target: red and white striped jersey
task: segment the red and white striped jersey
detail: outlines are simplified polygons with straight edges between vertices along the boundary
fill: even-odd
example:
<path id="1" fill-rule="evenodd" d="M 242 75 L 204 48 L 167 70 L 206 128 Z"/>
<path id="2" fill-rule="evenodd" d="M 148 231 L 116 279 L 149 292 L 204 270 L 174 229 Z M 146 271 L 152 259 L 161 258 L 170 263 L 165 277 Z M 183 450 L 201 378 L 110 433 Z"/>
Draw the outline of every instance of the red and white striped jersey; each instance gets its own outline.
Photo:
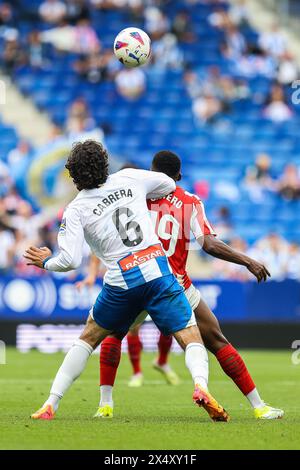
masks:
<path id="1" fill-rule="evenodd" d="M 148 205 L 155 228 L 157 234 L 163 246 L 173 271 L 179 282 L 183 285 L 184 289 L 188 289 L 191 285 L 191 281 L 187 273 L 186 267 L 191 237 L 191 233 L 196 239 L 200 239 L 205 235 L 216 235 L 206 217 L 204 206 L 202 202 L 197 196 L 192 194 L 177 186 L 175 191 L 162 199 L 156 200 L 148 200 Z"/>

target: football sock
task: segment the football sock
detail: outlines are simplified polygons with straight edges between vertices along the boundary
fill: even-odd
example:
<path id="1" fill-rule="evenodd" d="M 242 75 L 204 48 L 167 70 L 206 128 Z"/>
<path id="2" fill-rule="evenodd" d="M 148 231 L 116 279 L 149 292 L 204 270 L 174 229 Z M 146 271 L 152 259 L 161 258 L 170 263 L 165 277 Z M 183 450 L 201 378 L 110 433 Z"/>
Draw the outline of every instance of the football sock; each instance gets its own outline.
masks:
<path id="1" fill-rule="evenodd" d="M 205 348 L 202 344 L 198 343 L 191 343 L 187 345 L 185 352 L 185 363 L 191 374 L 195 385 L 197 384 L 206 389 L 208 388 L 208 357 L 207 352 Z"/>
<path id="2" fill-rule="evenodd" d="M 118 367 L 120 362 L 121 354 L 121 340 L 113 337 L 108 337 L 101 343 L 100 356 L 100 406 L 104 406 L 106 404 L 113 406 L 112 392 Z"/>
<path id="3" fill-rule="evenodd" d="M 159 339 L 158 344 L 158 348 L 159 354 L 157 362 L 158 365 L 162 366 L 166 365 L 168 358 L 168 357 L 172 344 L 173 337 L 171 336 L 165 336 L 161 333 Z"/>
<path id="4" fill-rule="evenodd" d="M 59 370 L 58 371 L 51 388 L 49 397 L 45 404 L 51 404 L 56 412 L 57 409 L 61 399 L 72 384 L 81 374 L 85 368 L 88 360 L 94 349 L 89 344 L 82 340 L 76 340 L 66 356 Z"/>
<path id="5" fill-rule="evenodd" d="M 140 340 L 138 335 L 127 334 L 127 338 L 128 348 L 128 353 L 130 361 L 132 365 L 134 374 L 137 374 L 142 372 L 141 367 L 141 358 L 142 344 Z"/>
<path id="6" fill-rule="evenodd" d="M 106 405 L 111 405 L 109 406 L 113 407 L 113 387 L 108 385 L 101 385 L 100 388 L 100 399 L 99 406 L 102 407 Z"/>
<path id="7" fill-rule="evenodd" d="M 256 390 L 255 385 L 252 379 L 242 358 L 236 349 L 230 344 L 228 344 L 220 349 L 216 354 L 216 357 L 225 373 L 230 377 L 241 391 L 249 400 L 253 407 L 263 406 L 264 404 Z"/>
<path id="8" fill-rule="evenodd" d="M 256 388 L 253 389 L 255 390 L 253 390 L 248 394 L 246 396 L 250 403 L 253 408 L 261 408 L 265 406 L 265 404 L 263 400 L 261 398 Z"/>

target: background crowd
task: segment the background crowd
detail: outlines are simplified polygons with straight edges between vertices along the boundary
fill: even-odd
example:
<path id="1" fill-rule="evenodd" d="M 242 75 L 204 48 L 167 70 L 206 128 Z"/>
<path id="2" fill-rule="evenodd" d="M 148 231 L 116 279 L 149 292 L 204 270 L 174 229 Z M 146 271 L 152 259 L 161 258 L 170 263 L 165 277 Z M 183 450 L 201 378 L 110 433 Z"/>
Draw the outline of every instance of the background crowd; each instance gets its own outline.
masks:
<path id="1" fill-rule="evenodd" d="M 226 132 L 231 114 L 238 107 L 249 101 L 264 120 L 275 126 L 290 122 L 297 118 L 295 110 L 290 101 L 291 85 L 299 75 L 298 67 L 277 24 L 255 37 L 244 32 L 250 29 L 247 2 L 242 0 L 231 5 L 224 1 L 196 0 L 180 1 L 180 6 L 172 17 L 166 14 L 166 8 L 170 8 L 171 0 L 49 0 L 30 2 L 15 0 L 0 3 L 1 68 L 14 80 L 19 71 L 28 67 L 32 70 L 46 72 L 53 67 L 52 52 L 71 57 L 70 72 L 83 81 L 93 85 L 105 82 L 112 84 L 119 98 L 130 104 L 140 102 L 148 91 L 147 70 L 169 70 L 181 74 L 181 82 L 189 100 L 195 126 L 200 131 L 209 127 Z M 0 163 L 0 273 L 31 273 L 33 269 L 25 265 L 22 255 L 27 244 L 46 246 L 56 250 L 56 235 L 63 209 L 54 217 L 25 198 L 17 186 L 15 177 L 22 160 L 30 161 L 35 151 L 28 142 L 20 139 Z M 233 246 L 266 263 L 276 281 L 285 278 L 300 279 L 300 246 L 296 240 L 282 235 L 269 224 L 267 234 L 255 240 L 241 236 L 235 222 L 234 206 L 225 203 L 208 210 L 208 215 L 219 236 Z M 254 159 L 244 161 L 237 182 L 219 190 L 237 204 L 244 195 L 255 204 L 264 204 L 265 199 L 280 200 L 291 206 L 300 199 L 300 176 L 298 164 L 288 161 L 279 169 L 271 152 L 257 152 Z M 152 59 L 149 68 L 124 69 L 115 59 L 111 48 L 102 40 L 101 25 L 93 20 L 98 12 L 104 15 L 108 12 L 126 13 L 126 22 L 142 25 L 153 41 Z M 85 97 L 76 96 L 67 107 L 64 122 L 54 122 L 49 142 L 65 134 L 73 140 L 84 133 L 95 132 L 100 141 L 116 132 L 110 122 L 96 120 Z M 191 8 L 198 4 L 211 6 L 206 19 L 208 25 L 221 39 L 218 44 L 220 60 L 226 63 L 226 69 L 214 64 L 199 68 L 189 52 L 199 46 L 191 15 Z M 205 277 L 247 280 L 247 273 L 236 266 L 213 260 L 199 253 L 199 266 L 205 265 Z M 216 190 L 209 181 L 199 178 L 191 189 L 209 204 L 211 192 Z M 260 77 L 269 80 L 270 86 L 266 92 L 251 88 L 251 80 Z M 204 277 L 199 269 L 199 277 Z"/>

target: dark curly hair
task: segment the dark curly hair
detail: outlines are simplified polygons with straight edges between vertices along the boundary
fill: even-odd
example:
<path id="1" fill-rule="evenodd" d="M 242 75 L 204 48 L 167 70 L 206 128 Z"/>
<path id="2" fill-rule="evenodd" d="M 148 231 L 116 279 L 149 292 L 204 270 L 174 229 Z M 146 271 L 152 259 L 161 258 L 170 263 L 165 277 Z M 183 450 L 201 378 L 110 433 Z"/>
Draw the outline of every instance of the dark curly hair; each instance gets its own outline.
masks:
<path id="1" fill-rule="evenodd" d="M 83 142 L 79 142 L 74 144 L 65 166 L 68 170 L 71 177 L 78 190 L 99 188 L 98 187 L 105 183 L 108 177 L 108 170 L 109 166 L 108 159 L 108 153 L 101 143 L 91 140 L 87 140 Z"/>
<path id="2" fill-rule="evenodd" d="M 152 162 L 152 170 L 164 173 L 170 177 L 176 180 L 181 180 L 181 161 L 179 156 L 173 152 L 168 150 L 161 150 L 154 155 Z"/>

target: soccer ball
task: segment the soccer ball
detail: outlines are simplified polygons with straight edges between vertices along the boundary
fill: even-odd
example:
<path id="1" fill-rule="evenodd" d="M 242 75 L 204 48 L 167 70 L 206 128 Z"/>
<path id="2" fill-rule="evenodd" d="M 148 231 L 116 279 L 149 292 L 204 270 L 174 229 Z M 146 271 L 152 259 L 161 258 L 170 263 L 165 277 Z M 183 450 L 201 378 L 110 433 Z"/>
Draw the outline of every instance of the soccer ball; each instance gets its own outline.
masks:
<path id="1" fill-rule="evenodd" d="M 142 30 L 138 28 L 131 27 L 123 30 L 118 34 L 115 40 L 114 45 L 114 52 L 119 61 L 126 67 L 137 67 L 143 65 L 147 63 L 150 57 L 151 51 L 151 41 L 148 35 Z"/>

